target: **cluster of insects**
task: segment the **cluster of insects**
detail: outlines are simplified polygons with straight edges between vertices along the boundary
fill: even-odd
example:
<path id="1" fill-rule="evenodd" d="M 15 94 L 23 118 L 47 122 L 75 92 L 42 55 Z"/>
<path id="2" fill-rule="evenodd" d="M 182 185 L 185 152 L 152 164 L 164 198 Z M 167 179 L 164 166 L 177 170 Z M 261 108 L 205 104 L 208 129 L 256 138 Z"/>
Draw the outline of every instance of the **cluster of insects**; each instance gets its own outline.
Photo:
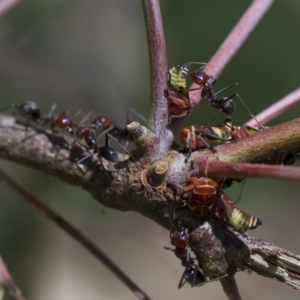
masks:
<path id="1" fill-rule="evenodd" d="M 187 88 L 187 75 L 191 78 L 193 82 L 197 84 L 202 88 L 201 97 L 206 97 L 209 105 L 214 108 L 218 109 L 228 115 L 232 115 L 235 111 L 235 104 L 233 100 L 234 97 L 238 97 L 243 102 L 241 98 L 236 93 L 228 97 L 219 97 L 220 94 L 237 85 L 236 83 L 224 88 L 218 92 L 214 92 L 213 88 L 217 80 L 214 76 L 209 76 L 201 67 L 200 69 L 191 71 L 190 68 L 191 63 L 186 63 L 188 64 L 179 65 L 170 69 L 168 73 L 168 87 L 165 91 L 165 96 L 168 101 L 169 109 L 171 118 L 183 117 L 189 114 L 191 109 L 189 94 L 190 89 Z M 206 63 L 197 63 L 201 65 Z"/>
<path id="2" fill-rule="evenodd" d="M 56 104 L 51 105 L 50 111 L 46 114 L 42 114 L 38 104 L 31 101 L 27 101 L 19 105 L 13 104 L 8 106 L 0 110 L 1 111 L 5 110 L 10 107 L 14 107 L 19 114 L 27 119 L 26 130 L 26 135 L 29 122 L 33 122 L 39 125 L 45 125 L 49 124 L 52 129 L 59 128 L 75 136 L 79 139 L 76 143 L 89 150 L 94 152 L 80 159 L 76 163 L 81 171 L 80 165 L 84 161 L 92 156 L 92 155 L 97 154 L 102 165 L 101 157 L 110 162 L 119 162 L 118 152 L 108 145 L 110 139 L 115 140 L 122 147 L 123 147 L 113 136 L 119 137 L 117 139 L 129 138 L 128 131 L 117 126 L 108 116 L 101 114 L 97 116 L 90 122 L 84 125 L 80 125 L 76 124 L 73 117 L 66 110 L 59 114 L 55 114 Z M 100 145 L 95 132 L 100 130 L 101 135 L 105 135 L 105 145 Z M 82 139 L 85 143 L 80 142 Z"/>
<path id="3" fill-rule="evenodd" d="M 216 78 L 207 74 L 204 70 L 204 66 L 197 70 L 189 70 L 192 63 L 188 63 L 171 68 L 168 73 L 168 79 L 167 88 L 164 92 L 166 98 L 168 102 L 169 114 L 169 119 L 184 117 L 190 114 L 191 110 L 189 95 L 190 90 L 187 86 L 187 77 L 190 77 L 194 83 L 198 84 L 201 89 L 202 87 L 201 96 L 206 98 L 209 106 L 218 109 L 227 115 L 223 123 L 216 126 L 208 126 L 194 125 L 183 128 L 180 133 L 180 136 L 183 147 L 183 152 L 186 153 L 186 162 L 193 151 L 204 149 L 209 149 L 213 152 L 216 152 L 215 146 L 225 143 L 234 142 L 259 132 L 266 128 L 261 126 L 251 127 L 247 125 L 239 126 L 233 126 L 231 116 L 235 112 L 236 108 L 233 98 L 237 97 L 241 101 L 248 112 L 252 115 L 239 95 L 235 93 L 228 97 L 220 97 L 219 95 L 238 84 L 233 84 L 214 93 L 214 86 L 217 80 Z M 225 178 L 221 182 L 217 182 L 210 178 L 204 177 L 187 177 L 185 187 L 176 186 L 180 191 L 179 195 L 182 202 L 192 213 L 203 219 L 214 216 L 240 232 L 250 229 L 254 229 L 263 223 L 261 220 L 246 213 L 239 209 L 222 190 L 231 185 L 233 181 L 241 182 L 243 179 L 235 178 Z M 212 280 L 207 280 L 197 263 L 196 259 L 191 257 L 188 242 L 189 233 L 188 229 L 180 225 L 176 226 L 174 224 L 171 233 L 171 244 L 176 247 L 173 249 L 164 247 L 168 250 L 172 250 L 181 261 L 185 269 L 178 286 L 180 289 L 186 281 L 193 286 L 199 286 Z M 252 161 L 255 163 L 274 164 L 281 165 L 293 165 L 300 157 L 300 149 L 293 151 L 287 151 L 259 161 Z"/>
<path id="4" fill-rule="evenodd" d="M 208 149 L 216 153 L 215 147 L 221 144 L 234 142 L 262 131 L 265 127 L 260 126 L 252 127 L 246 125 L 240 126 L 233 126 L 231 116 L 236 109 L 233 99 L 236 97 L 247 107 L 239 95 L 235 93 L 228 97 L 218 96 L 238 84 L 233 84 L 214 93 L 214 86 L 217 80 L 216 78 L 207 74 L 202 66 L 199 70 L 190 70 L 190 63 L 172 67 L 168 73 L 168 85 L 164 92 L 168 102 L 169 112 L 169 120 L 186 116 L 191 112 L 189 93 L 190 89 L 187 88 L 187 76 L 202 88 L 201 96 L 206 97 L 209 106 L 218 109 L 227 115 L 222 124 L 215 126 L 192 125 L 181 129 L 180 136 L 187 162 L 193 151 Z M 81 171 L 81 164 L 93 155 L 97 154 L 102 165 L 102 157 L 111 163 L 120 161 L 117 151 L 108 145 L 111 138 L 128 152 L 119 142 L 131 138 L 126 128 L 119 127 L 107 116 L 102 114 L 95 116 L 86 124 L 82 125 L 91 115 L 87 115 L 78 125 L 73 118 L 66 110 L 59 114 L 55 113 L 56 107 L 54 103 L 47 114 L 42 114 L 38 105 L 30 100 L 19 105 L 13 104 L 0 110 L 2 111 L 12 106 L 17 112 L 27 120 L 26 133 L 30 121 L 42 126 L 49 125 L 51 129 L 59 128 L 78 138 L 75 142 L 86 149 L 93 152 L 77 160 L 76 164 Z M 238 178 L 226 178 L 219 182 L 207 177 L 196 177 L 190 176 L 186 179 L 185 186 L 176 186 L 176 191 L 179 195 L 183 206 L 202 219 L 216 217 L 239 232 L 256 228 L 263 223 L 259 218 L 254 217 L 239 209 L 222 190 L 231 185 L 233 181 L 243 181 Z M 178 287 L 181 288 L 186 282 L 193 286 L 199 286 L 216 279 L 207 278 L 199 266 L 196 259 L 192 257 L 189 245 L 189 229 L 183 226 L 178 221 L 176 225 L 173 224 L 171 232 L 171 243 L 175 248 L 164 248 L 174 252 L 184 268 Z M 288 151 L 260 161 L 254 163 L 292 165 L 300 158 L 300 150 Z M 98 141 L 97 132 L 105 137 L 105 144 L 101 145 Z"/>
<path id="5" fill-rule="evenodd" d="M 207 280 L 204 275 L 201 269 L 198 268 L 196 259 L 191 257 L 190 249 L 188 245 L 189 237 L 189 233 L 188 229 L 182 226 L 178 225 L 177 228 L 172 230 L 170 235 L 171 239 L 171 244 L 176 248 L 163 247 L 167 250 L 173 251 L 177 258 L 179 258 L 183 267 L 185 268 L 182 276 L 179 283 L 178 288 L 180 288 L 187 282 L 193 287 L 202 285 L 207 282 Z"/>

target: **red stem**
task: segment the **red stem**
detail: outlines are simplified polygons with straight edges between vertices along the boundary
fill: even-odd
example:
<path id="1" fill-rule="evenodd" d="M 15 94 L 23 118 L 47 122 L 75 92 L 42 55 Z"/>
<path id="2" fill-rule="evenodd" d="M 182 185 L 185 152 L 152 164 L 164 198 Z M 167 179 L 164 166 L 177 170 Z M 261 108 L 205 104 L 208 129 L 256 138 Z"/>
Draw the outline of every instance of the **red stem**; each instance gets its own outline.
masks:
<path id="1" fill-rule="evenodd" d="M 220 178 L 218 177 L 227 178 L 255 178 L 276 179 L 291 180 L 296 181 L 300 181 L 300 167 L 292 167 L 272 165 L 260 164 L 254 164 L 236 163 L 230 162 L 212 161 L 208 161 L 205 165 L 198 164 L 200 174 L 210 178 Z"/>
<path id="2" fill-rule="evenodd" d="M 275 118 L 279 115 L 281 114 L 291 107 L 300 102 L 300 88 L 298 88 L 266 109 L 256 116 L 256 119 L 252 119 L 247 122 L 246 124 L 250 126 L 257 126 L 257 124 L 256 120 L 260 123 L 262 125 Z"/>
<path id="3" fill-rule="evenodd" d="M 236 282 L 234 277 L 230 275 L 229 275 L 221 279 L 220 280 L 220 281 L 223 287 L 223 289 L 227 296 L 229 300 L 242 300 L 241 296 L 240 296 Z"/>
<path id="4" fill-rule="evenodd" d="M 90 240 L 77 229 L 69 223 L 62 218 L 59 214 L 52 210 L 36 198 L 35 196 L 24 189 L 16 182 L 11 178 L 2 170 L 0 168 L 0 182 L 19 195 L 24 201 L 32 206 L 40 212 L 44 216 L 53 222 L 65 231 L 76 240 L 96 257 L 100 261 L 135 294 L 138 299 L 145 300 L 152 300 L 117 266 L 93 241 Z"/>
<path id="5" fill-rule="evenodd" d="M 4 285 L 11 295 L 17 300 L 25 300 L 20 289 L 18 288 L 11 277 L 11 276 L 1 256 L 0 257 L 0 285 Z"/>
<path id="6" fill-rule="evenodd" d="M 146 26 L 147 35 L 149 51 L 150 68 L 151 76 L 151 104 L 148 122 L 148 128 L 158 137 L 161 133 L 166 131 L 168 119 L 168 109 L 167 102 L 164 96 L 164 91 L 167 87 L 167 62 L 165 42 L 162 19 L 159 1 L 157 0 L 144 0 L 143 5 L 144 15 Z"/>
<path id="7" fill-rule="evenodd" d="M 254 0 L 250 6 L 244 14 L 240 19 L 237 24 L 220 47 L 219 48 L 210 61 L 208 66 L 206 69 L 207 73 L 217 77 L 219 76 L 228 63 L 237 52 L 249 36 L 272 4 L 273 4 L 274 0 Z M 197 88 L 197 84 L 193 84 L 191 88 Z M 200 93 L 198 90 L 198 98 L 200 98 Z"/>
<path id="8" fill-rule="evenodd" d="M 0 16 L 6 13 L 13 8 L 18 4 L 23 1 L 21 0 L 5 0 L 0 2 Z"/>
<path id="9" fill-rule="evenodd" d="M 274 1 L 275 0 L 257 0 L 252 2 L 252 3 L 220 47 L 214 55 L 210 61 L 208 66 L 205 70 L 209 75 L 213 75 L 214 77 L 218 77 L 229 62 L 232 58 L 237 52 L 254 29 L 260 20 L 262 18 Z M 201 98 L 201 89 L 200 89 L 189 92 L 190 99 L 192 108 L 193 108 L 200 102 Z M 177 131 L 185 120 L 187 118 L 183 117 L 172 121 L 172 131 L 173 133 Z M 196 89 L 200 86 L 194 84 L 189 88 Z"/>

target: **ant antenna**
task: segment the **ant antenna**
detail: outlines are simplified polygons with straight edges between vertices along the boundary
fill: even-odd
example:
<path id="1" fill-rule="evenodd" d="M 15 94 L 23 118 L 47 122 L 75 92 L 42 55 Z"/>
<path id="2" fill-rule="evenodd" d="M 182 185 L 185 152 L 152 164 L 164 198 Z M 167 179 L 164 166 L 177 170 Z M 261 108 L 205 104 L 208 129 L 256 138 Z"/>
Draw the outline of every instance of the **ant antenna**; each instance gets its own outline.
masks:
<path id="1" fill-rule="evenodd" d="M 244 107 L 248 113 L 251 117 L 252 118 L 257 122 L 259 128 L 262 129 L 265 127 L 263 126 L 262 126 L 255 116 L 254 116 L 246 105 L 242 98 L 241 98 L 239 94 L 236 94 L 236 95 L 238 98 L 242 103 Z"/>
<path id="2" fill-rule="evenodd" d="M 140 118 L 140 120 L 143 120 L 141 121 L 145 123 L 147 122 L 147 118 L 145 117 L 137 111 L 132 108 L 129 108 L 126 113 L 126 121 L 128 125 L 131 121 L 130 119 L 130 115 L 133 114 Z"/>
<path id="3" fill-rule="evenodd" d="M 209 63 L 203 62 L 188 62 L 184 64 L 189 66 L 193 64 L 204 65 L 197 70 L 202 70 L 209 65 Z M 188 75 L 188 74 L 189 73 L 185 74 Z M 190 70 L 189 72 L 191 72 Z"/>
<path id="4" fill-rule="evenodd" d="M 239 195 L 237 199 L 234 203 L 235 204 L 236 204 L 241 200 L 243 191 L 246 181 L 244 180 L 243 180 L 240 185 L 240 190 Z"/>

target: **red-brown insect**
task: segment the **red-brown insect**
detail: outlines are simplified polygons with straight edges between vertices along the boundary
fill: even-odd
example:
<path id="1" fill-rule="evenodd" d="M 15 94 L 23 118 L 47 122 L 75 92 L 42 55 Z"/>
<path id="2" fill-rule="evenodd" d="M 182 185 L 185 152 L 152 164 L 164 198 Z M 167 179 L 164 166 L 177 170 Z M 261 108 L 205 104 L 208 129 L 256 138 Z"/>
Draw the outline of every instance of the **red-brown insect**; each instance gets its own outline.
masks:
<path id="1" fill-rule="evenodd" d="M 262 224 L 260 219 L 251 216 L 237 208 L 236 206 L 224 192 L 219 189 L 218 183 L 209 178 L 205 177 L 195 178 L 197 177 L 190 177 L 187 179 L 188 185 L 182 190 L 184 191 L 183 198 L 186 198 L 186 202 L 189 209 L 202 218 L 206 217 L 209 213 L 213 213 L 218 217 L 238 230 L 242 230 L 253 229 Z"/>
<path id="2" fill-rule="evenodd" d="M 199 150 L 204 148 L 208 148 L 214 151 L 213 147 L 223 143 L 231 140 L 232 123 L 230 118 L 226 118 L 224 122 L 217 126 L 199 126 L 197 125 L 185 127 L 180 133 L 181 138 L 181 142 L 183 143 L 185 150 L 191 153 L 192 151 Z"/>
<path id="3" fill-rule="evenodd" d="M 172 118 L 176 118 L 185 116 L 189 114 L 191 109 L 189 96 L 187 87 L 186 76 L 189 70 L 187 65 L 178 65 L 178 66 L 171 68 L 168 73 L 168 88 L 164 91 L 166 99 L 168 100 L 169 112 L 169 116 Z"/>
<path id="4" fill-rule="evenodd" d="M 240 96 L 236 93 L 228 97 L 223 97 L 219 98 L 220 94 L 237 85 L 237 83 L 228 86 L 217 92 L 213 90 L 214 86 L 217 81 L 217 78 L 208 75 L 202 68 L 195 70 L 190 71 L 190 64 L 207 64 L 203 63 L 197 63 L 191 62 L 183 65 L 178 65 L 177 67 L 173 67 L 168 73 L 169 81 L 169 89 L 167 90 L 172 90 L 178 93 L 178 97 L 175 96 L 171 97 L 167 97 L 169 104 L 170 111 L 172 117 L 172 109 L 174 115 L 178 117 L 187 115 L 190 111 L 190 102 L 188 94 L 189 89 L 187 89 L 186 77 L 189 75 L 193 82 L 199 85 L 202 89 L 201 93 L 201 97 L 206 97 L 209 105 L 214 108 L 218 109 L 228 115 L 232 115 L 236 109 L 234 101 L 232 100 L 235 96 L 240 100 L 247 111 L 253 117 L 251 113 Z M 176 111 L 175 107 L 181 108 L 181 111 Z"/>
<path id="5" fill-rule="evenodd" d="M 70 133 L 70 134 L 74 134 L 74 131 L 77 126 L 78 128 L 77 124 L 75 124 L 72 117 L 67 111 L 64 111 L 60 114 L 53 114 L 50 119 L 51 128 L 57 127 L 62 129 Z"/>
<path id="6" fill-rule="evenodd" d="M 95 131 L 97 128 L 106 129 L 110 127 L 112 122 L 107 116 L 103 115 L 99 115 L 91 124 L 78 126 L 74 121 L 71 115 L 66 111 L 65 111 L 58 115 L 54 114 L 50 117 L 51 123 L 51 127 L 58 127 L 69 132 L 70 134 L 74 134 L 80 139 L 84 139 L 86 145 L 82 144 L 83 143 L 77 141 L 77 143 L 84 147 L 88 149 L 92 149 L 94 152 L 78 160 L 76 163 L 79 169 L 82 170 L 79 165 L 94 154 L 98 154 L 99 159 L 102 157 L 111 162 L 119 162 L 119 157 L 116 151 L 112 148 L 108 146 L 108 139 L 106 133 L 106 143 L 103 147 L 98 143 Z"/>
<path id="7" fill-rule="evenodd" d="M 201 178 L 193 177 L 189 177 L 187 180 L 188 185 L 184 189 L 184 198 L 187 198 L 187 205 L 189 209 L 198 215 L 202 218 L 206 216 L 212 209 L 215 204 L 215 202 L 217 191 L 218 183 L 209 178 L 205 177 L 199 177 Z"/>

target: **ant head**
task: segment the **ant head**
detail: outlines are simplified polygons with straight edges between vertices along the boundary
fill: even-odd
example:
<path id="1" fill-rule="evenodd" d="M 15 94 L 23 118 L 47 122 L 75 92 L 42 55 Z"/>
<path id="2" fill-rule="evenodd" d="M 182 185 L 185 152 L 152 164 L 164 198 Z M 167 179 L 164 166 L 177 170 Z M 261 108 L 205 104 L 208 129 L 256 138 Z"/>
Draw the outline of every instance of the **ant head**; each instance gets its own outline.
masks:
<path id="1" fill-rule="evenodd" d="M 202 71 L 201 69 L 199 70 L 192 71 L 188 73 L 193 81 L 197 84 L 203 86 L 210 78 L 210 76 L 204 71 Z"/>
<path id="2" fill-rule="evenodd" d="M 194 266 L 190 266 L 186 267 L 184 274 L 184 276 L 185 280 L 193 286 L 198 286 L 205 283 L 206 281 L 206 279 L 204 275 L 196 266 L 197 265 L 192 265 Z"/>
<path id="3" fill-rule="evenodd" d="M 27 118 L 37 119 L 40 118 L 40 110 L 38 106 L 35 102 L 31 101 L 27 101 L 18 106 L 16 104 L 16 107 L 21 115 Z"/>

